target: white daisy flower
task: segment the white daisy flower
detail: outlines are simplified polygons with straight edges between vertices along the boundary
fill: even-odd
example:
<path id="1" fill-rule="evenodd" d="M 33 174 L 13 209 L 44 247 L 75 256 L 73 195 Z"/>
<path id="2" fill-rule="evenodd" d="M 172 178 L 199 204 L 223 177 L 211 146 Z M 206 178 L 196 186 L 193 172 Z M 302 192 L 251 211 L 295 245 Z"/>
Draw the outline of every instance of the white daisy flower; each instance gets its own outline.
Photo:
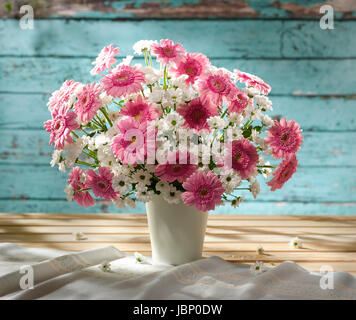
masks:
<path id="1" fill-rule="evenodd" d="M 170 187 L 169 183 L 165 181 L 161 180 L 156 184 L 156 190 L 162 193 L 165 193 L 169 191 Z"/>
<path id="2" fill-rule="evenodd" d="M 242 115 L 238 113 L 234 112 L 233 112 L 229 114 L 228 118 L 229 122 L 231 122 L 235 124 L 236 126 L 240 126 L 243 122 L 244 119 Z"/>
<path id="3" fill-rule="evenodd" d="M 69 147 L 67 155 L 65 159 L 65 166 L 68 168 L 72 168 L 74 165 L 76 160 L 79 156 L 83 149 L 86 144 L 86 142 L 82 137 L 78 138 L 76 142 L 75 142 Z"/>
<path id="4" fill-rule="evenodd" d="M 273 126 L 274 122 L 274 120 L 270 117 L 267 115 L 263 115 L 262 120 L 262 124 L 265 126 L 269 127 Z"/>
<path id="5" fill-rule="evenodd" d="M 260 255 L 264 254 L 264 249 L 262 245 L 258 245 L 258 247 L 256 249 L 256 253 Z"/>
<path id="6" fill-rule="evenodd" d="M 113 177 L 112 182 L 112 186 L 115 192 L 120 192 L 118 193 L 122 194 L 126 193 L 129 189 L 131 185 L 130 180 L 128 176 L 123 174 L 120 174 Z"/>
<path id="7" fill-rule="evenodd" d="M 133 45 L 134 54 L 135 53 L 139 55 L 143 55 L 142 54 L 146 49 L 146 51 L 150 50 L 152 44 L 157 43 L 157 41 L 149 40 L 141 40 L 137 42 Z"/>
<path id="8" fill-rule="evenodd" d="M 113 99 L 114 99 L 111 95 L 107 95 L 107 94 L 104 90 L 99 96 L 100 100 L 101 99 L 103 106 L 109 105 L 113 103 Z"/>
<path id="9" fill-rule="evenodd" d="M 215 129 L 220 130 L 224 129 L 226 127 L 226 123 L 224 119 L 223 119 L 219 116 L 214 116 L 207 119 L 207 122 L 211 129 Z"/>
<path id="10" fill-rule="evenodd" d="M 250 185 L 250 190 L 254 198 L 255 200 L 257 196 L 260 192 L 260 186 L 257 180 L 254 180 Z"/>
<path id="11" fill-rule="evenodd" d="M 64 172 L 66 171 L 65 163 L 64 162 L 60 162 L 58 165 L 58 167 L 59 171 Z"/>
<path id="12" fill-rule="evenodd" d="M 250 271 L 254 274 L 256 275 L 260 274 L 265 271 L 265 268 L 263 262 L 256 261 L 255 264 L 250 267 Z"/>
<path id="13" fill-rule="evenodd" d="M 173 112 L 169 114 L 162 119 L 165 125 L 166 129 L 171 130 L 173 130 L 177 128 L 179 129 L 184 123 L 184 119 L 181 115 L 176 112 Z"/>
<path id="14" fill-rule="evenodd" d="M 163 197 L 168 203 L 173 204 L 177 204 L 181 203 L 181 194 L 182 192 L 177 190 L 174 186 L 170 186 L 169 190 L 168 190 L 165 192 L 163 192 Z"/>
<path id="15" fill-rule="evenodd" d="M 61 157 L 62 153 L 62 150 L 56 150 L 58 149 L 54 150 L 53 154 L 52 155 L 52 159 L 50 163 L 51 167 L 53 167 L 60 162 Z"/>
<path id="16" fill-rule="evenodd" d="M 138 169 L 132 176 L 133 180 L 143 186 L 148 185 L 150 184 L 150 180 L 151 176 L 148 172 L 142 169 Z"/>
<path id="17" fill-rule="evenodd" d="M 108 261 L 104 261 L 104 262 L 100 264 L 100 269 L 105 272 L 110 272 L 111 270 L 111 265 Z"/>
<path id="18" fill-rule="evenodd" d="M 271 100 L 267 97 L 263 95 L 256 95 L 255 97 L 254 95 L 254 100 L 257 105 L 262 108 L 266 110 L 272 110 L 272 104 Z"/>
<path id="19" fill-rule="evenodd" d="M 75 238 L 75 240 L 86 240 L 87 238 L 83 232 L 74 232 L 73 235 Z"/>
<path id="20" fill-rule="evenodd" d="M 239 174 L 234 170 L 232 169 L 227 170 L 222 172 L 221 173 L 220 179 L 224 188 L 226 193 L 232 193 L 233 190 L 239 186 L 241 182 L 241 178 Z"/>
<path id="21" fill-rule="evenodd" d="M 73 200 L 74 194 L 74 190 L 73 190 L 71 185 L 69 184 L 65 187 L 64 191 L 66 194 L 67 201 L 71 202 Z"/>
<path id="22" fill-rule="evenodd" d="M 299 237 L 294 237 L 296 238 L 291 239 L 289 245 L 290 243 L 290 247 L 295 248 L 302 248 L 302 243 L 301 239 L 297 238 Z"/>
<path id="23" fill-rule="evenodd" d="M 138 186 L 136 186 L 137 190 L 135 193 L 136 199 L 139 201 L 145 202 L 149 202 L 154 194 L 152 190 L 149 190 L 146 188 Z"/>
<path id="24" fill-rule="evenodd" d="M 139 252 L 135 252 L 134 254 L 136 262 L 136 263 L 140 263 L 145 264 L 143 263 L 148 263 L 147 258 L 140 253 Z"/>
<path id="25" fill-rule="evenodd" d="M 272 168 L 265 167 L 261 169 L 262 171 L 263 177 L 266 179 L 270 178 L 272 175 Z M 265 164 L 266 166 L 270 166 L 270 162 L 268 160 Z"/>

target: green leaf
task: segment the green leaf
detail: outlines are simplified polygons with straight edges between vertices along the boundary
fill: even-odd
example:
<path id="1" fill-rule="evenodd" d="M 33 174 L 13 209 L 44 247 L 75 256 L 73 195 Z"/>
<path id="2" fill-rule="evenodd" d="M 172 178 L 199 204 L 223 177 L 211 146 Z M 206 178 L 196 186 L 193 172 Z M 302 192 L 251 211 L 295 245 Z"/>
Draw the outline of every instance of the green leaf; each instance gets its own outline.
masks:
<path id="1" fill-rule="evenodd" d="M 10 12 L 12 11 L 12 4 L 10 2 L 6 2 L 5 5 L 5 7 L 9 13 Z"/>

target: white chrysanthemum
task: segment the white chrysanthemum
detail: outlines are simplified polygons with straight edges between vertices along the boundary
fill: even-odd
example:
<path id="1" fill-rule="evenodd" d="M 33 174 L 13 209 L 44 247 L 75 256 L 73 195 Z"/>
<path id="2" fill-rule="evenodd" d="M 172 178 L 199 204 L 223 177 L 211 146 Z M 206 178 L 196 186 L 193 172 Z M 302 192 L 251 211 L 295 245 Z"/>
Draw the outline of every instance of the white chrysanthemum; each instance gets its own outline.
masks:
<path id="1" fill-rule="evenodd" d="M 256 95 L 255 97 L 254 95 L 254 100 L 257 105 L 262 108 L 266 110 L 272 110 L 272 104 L 271 100 L 267 97 L 263 95 Z"/>
<path id="2" fill-rule="evenodd" d="M 110 145 L 111 141 L 109 137 L 104 133 L 98 134 L 100 135 L 95 136 L 94 141 L 95 148 L 98 148 L 103 145 Z"/>
<path id="3" fill-rule="evenodd" d="M 243 138 L 243 131 L 238 127 L 234 127 L 232 128 L 228 128 L 229 131 L 227 132 L 231 132 L 231 138 L 234 140 L 238 140 L 242 138 Z M 229 133 L 228 134 L 229 136 Z"/>
<path id="4" fill-rule="evenodd" d="M 113 205 L 120 209 L 125 209 L 126 205 L 125 201 L 123 199 L 119 198 L 116 200 L 112 200 Z"/>
<path id="5" fill-rule="evenodd" d="M 135 193 L 136 199 L 139 201 L 145 202 L 149 202 L 152 198 L 153 194 L 154 194 L 152 190 L 148 190 L 146 187 L 136 186 L 137 190 Z"/>
<path id="6" fill-rule="evenodd" d="M 187 84 L 184 82 L 187 80 L 189 76 L 187 75 L 182 75 L 178 77 L 174 77 L 170 80 L 171 86 L 179 88 L 184 89 L 188 88 Z"/>
<path id="7" fill-rule="evenodd" d="M 264 254 L 264 249 L 262 245 L 258 245 L 256 249 L 256 253 L 260 255 Z"/>
<path id="8" fill-rule="evenodd" d="M 54 150 L 53 154 L 52 155 L 52 159 L 50 163 L 51 167 L 54 167 L 55 165 L 60 163 L 62 152 L 62 150 L 56 150 L 58 149 Z"/>
<path id="9" fill-rule="evenodd" d="M 152 85 L 157 82 L 159 81 L 162 76 L 161 72 L 160 71 L 148 66 L 144 66 L 140 68 L 140 71 L 144 73 L 145 75 L 145 83 L 148 85 Z"/>
<path id="10" fill-rule="evenodd" d="M 105 272 L 110 272 L 111 270 L 111 264 L 109 262 L 105 261 L 104 262 L 100 264 L 100 269 Z"/>
<path id="11" fill-rule="evenodd" d="M 271 177 L 272 175 L 272 168 L 266 167 L 265 167 L 261 169 L 262 171 L 262 173 L 265 179 L 267 179 Z M 268 160 L 265 164 L 266 166 L 270 166 L 270 162 Z"/>
<path id="12" fill-rule="evenodd" d="M 142 169 L 138 169 L 132 176 L 133 180 L 141 185 L 145 186 L 150 184 L 150 180 L 151 176 L 148 172 Z"/>
<path id="13" fill-rule="evenodd" d="M 80 137 L 80 138 L 76 139 L 78 140 L 72 144 L 68 150 L 68 153 L 65 159 L 65 166 L 68 168 L 72 168 L 74 165 L 76 160 L 79 156 L 79 155 L 82 151 L 84 147 L 87 143 L 86 144 L 86 139 L 84 139 Z"/>
<path id="14" fill-rule="evenodd" d="M 58 170 L 62 172 L 65 172 L 66 170 L 65 163 L 64 162 L 60 162 L 58 165 Z"/>
<path id="15" fill-rule="evenodd" d="M 142 55 L 145 50 L 147 51 L 150 50 L 152 44 L 157 43 L 157 41 L 149 40 L 140 40 L 133 45 L 133 49 L 135 54 Z"/>
<path id="16" fill-rule="evenodd" d="M 116 159 L 109 144 L 104 144 L 106 145 L 100 145 L 97 150 L 97 157 L 100 162 L 101 165 L 112 167 L 111 166 L 116 163 Z"/>
<path id="17" fill-rule="evenodd" d="M 227 124 L 224 119 L 223 119 L 219 116 L 215 116 L 208 118 L 207 121 L 208 124 L 211 129 L 216 129 L 221 130 L 225 128 Z"/>
<path id="18" fill-rule="evenodd" d="M 236 126 L 240 126 L 243 122 L 244 119 L 242 115 L 238 113 L 234 112 L 232 112 L 228 117 L 229 122 L 230 122 L 236 125 Z"/>
<path id="19" fill-rule="evenodd" d="M 120 113 L 119 111 L 113 110 L 109 110 L 108 115 L 110 119 L 112 122 L 116 122 L 118 120 Z M 109 129 L 111 129 L 117 127 L 115 126 L 114 126 Z"/>
<path id="20" fill-rule="evenodd" d="M 260 186 L 257 180 L 254 180 L 250 185 L 250 190 L 254 198 L 255 200 L 257 196 L 260 192 Z"/>
<path id="21" fill-rule="evenodd" d="M 262 120 L 262 124 L 265 126 L 270 127 L 274 125 L 274 121 L 271 117 L 267 115 L 263 115 Z"/>
<path id="22" fill-rule="evenodd" d="M 238 187 L 241 183 L 241 178 L 239 174 L 234 170 L 233 169 L 229 169 L 222 172 L 221 171 L 220 178 L 224 189 L 227 194 L 232 193 L 233 190 Z"/>
<path id="23" fill-rule="evenodd" d="M 162 193 L 165 193 L 169 191 L 170 190 L 170 186 L 168 182 L 161 180 L 156 184 L 156 190 Z"/>
<path id="24" fill-rule="evenodd" d="M 246 87 L 242 90 L 246 92 L 246 93 L 249 97 L 253 97 L 257 95 L 259 95 L 260 91 L 253 87 Z"/>
<path id="25" fill-rule="evenodd" d="M 184 119 L 181 115 L 176 112 L 173 112 L 169 114 L 162 119 L 164 124 L 165 128 L 169 130 L 178 129 L 182 128 L 181 127 L 184 123 Z"/>
<path id="26" fill-rule="evenodd" d="M 239 197 L 234 199 L 231 201 L 231 203 L 232 207 L 236 208 L 240 206 L 239 205 L 243 202 L 243 197 Z"/>
<path id="27" fill-rule="evenodd" d="M 158 103 L 158 104 L 162 102 L 164 98 L 165 94 L 165 89 L 164 91 L 161 87 L 157 86 L 158 87 L 154 87 L 148 97 L 148 100 L 153 103 Z"/>
<path id="28" fill-rule="evenodd" d="M 261 262 L 257 261 L 255 264 L 250 267 L 250 271 L 254 274 L 256 274 L 254 275 L 260 274 L 265 271 L 265 268 L 263 262 Z"/>
<path id="29" fill-rule="evenodd" d="M 118 192 L 121 194 L 122 194 L 126 193 L 129 189 L 131 185 L 129 177 L 126 175 L 120 174 L 113 177 L 112 182 L 112 184 L 114 191 Z"/>
<path id="30" fill-rule="evenodd" d="M 163 196 L 164 200 L 171 204 L 177 204 L 181 203 L 181 194 L 182 192 L 178 190 L 173 186 L 169 186 L 171 187 L 165 192 L 163 192 Z"/>
<path id="31" fill-rule="evenodd" d="M 66 194 L 67 201 L 71 202 L 73 200 L 74 194 L 74 190 L 73 190 L 71 185 L 69 184 L 65 187 L 64 191 Z"/>
<path id="32" fill-rule="evenodd" d="M 103 106 L 109 105 L 113 103 L 113 99 L 115 99 L 111 96 L 106 94 L 105 90 L 104 92 L 102 92 L 99 96 L 99 97 L 101 100 L 103 104 Z"/>
<path id="33" fill-rule="evenodd" d="M 134 254 L 136 262 L 139 263 L 148 263 L 148 262 L 147 258 L 140 253 L 139 252 L 135 252 Z"/>
<path id="34" fill-rule="evenodd" d="M 127 55 L 122 61 L 120 64 L 121 65 L 130 65 L 134 57 L 131 55 Z"/>
<path id="35" fill-rule="evenodd" d="M 291 239 L 289 245 L 290 243 L 290 247 L 295 248 L 302 248 L 302 243 L 301 239 L 297 238 L 299 237 L 294 237 L 296 238 Z"/>

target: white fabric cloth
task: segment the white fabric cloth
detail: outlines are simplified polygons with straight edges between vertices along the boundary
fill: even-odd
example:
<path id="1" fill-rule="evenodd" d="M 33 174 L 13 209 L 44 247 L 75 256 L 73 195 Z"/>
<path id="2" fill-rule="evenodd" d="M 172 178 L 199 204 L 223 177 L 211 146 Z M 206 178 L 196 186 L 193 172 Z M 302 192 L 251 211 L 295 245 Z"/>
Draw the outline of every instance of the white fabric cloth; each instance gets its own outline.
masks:
<path id="1" fill-rule="evenodd" d="M 25 248 L 14 244 L 4 243 L 0 245 L 0 299 L 356 299 L 356 278 L 345 272 L 333 272 L 333 289 L 321 289 L 320 282 L 322 274 L 307 271 L 293 262 L 285 262 L 258 275 L 252 274 L 248 265 L 229 263 L 218 257 L 199 260 L 191 263 L 176 267 L 164 265 L 156 266 L 146 263 L 136 263 L 134 256 L 127 256 L 112 246 L 75 253 L 46 249 Z M 25 265 L 32 265 L 34 272 L 34 289 L 21 290 L 19 284 L 20 278 L 25 274 L 20 274 L 18 270 Z M 106 273 L 97 265 L 105 261 L 111 261 L 111 271 Z"/>

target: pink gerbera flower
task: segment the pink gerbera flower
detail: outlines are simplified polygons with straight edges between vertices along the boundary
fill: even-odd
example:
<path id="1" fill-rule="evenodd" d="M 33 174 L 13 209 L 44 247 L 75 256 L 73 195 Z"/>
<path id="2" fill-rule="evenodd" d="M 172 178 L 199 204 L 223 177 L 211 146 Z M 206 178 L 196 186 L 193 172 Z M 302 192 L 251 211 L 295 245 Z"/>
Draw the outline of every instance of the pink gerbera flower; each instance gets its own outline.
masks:
<path id="1" fill-rule="evenodd" d="M 145 99 L 140 95 L 139 94 L 135 101 L 128 101 L 125 106 L 121 109 L 120 114 L 124 116 L 128 116 L 132 117 L 140 122 L 147 121 L 149 121 L 157 119 L 161 114 L 161 113 L 158 109 L 154 107 L 149 103 L 147 98 Z"/>
<path id="2" fill-rule="evenodd" d="M 89 122 L 96 114 L 98 110 L 102 105 L 102 102 L 99 96 L 101 92 L 101 86 L 95 83 L 91 83 L 84 86 L 82 90 L 78 94 L 76 103 L 74 104 L 76 115 L 77 113 L 78 119 L 82 122 Z"/>
<path id="3" fill-rule="evenodd" d="M 285 183 L 289 180 L 296 171 L 296 170 L 298 163 L 297 159 L 295 154 L 292 154 L 282 161 L 278 168 L 273 172 L 274 177 L 273 178 L 273 179 L 268 182 L 267 181 L 267 185 L 271 186 L 271 191 L 282 188 Z"/>
<path id="4" fill-rule="evenodd" d="M 268 136 L 265 139 L 272 148 L 272 156 L 276 158 L 283 158 L 291 154 L 295 153 L 300 149 L 303 139 L 301 135 L 302 130 L 300 129 L 299 124 L 291 120 L 287 122 L 286 118 L 284 118 L 279 121 L 275 121 L 274 125 L 266 132 Z"/>
<path id="5" fill-rule="evenodd" d="M 139 122 L 133 118 L 129 117 L 118 122 L 117 126 L 119 130 L 119 134 L 113 139 L 111 146 L 112 150 L 114 154 L 123 164 L 134 165 L 134 166 L 138 163 L 143 163 L 148 153 L 155 145 L 155 130 L 153 127 L 149 126 L 147 122 Z"/>
<path id="6" fill-rule="evenodd" d="M 211 172 L 206 173 L 202 172 L 197 172 L 190 176 L 187 180 L 183 185 L 183 187 L 186 191 L 182 193 L 182 198 L 185 204 L 191 206 L 195 206 L 198 210 L 203 211 L 214 210 L 215 206 L 221 204 L 222 195 L 225 191 L 223 187 L 221 182 L 217 176 Z"/>
<path id="7" fill-rule="evenodd" d="M 197 79 L 200 76 L 204 73 L 207 67 L 210 63 L 208 58 L 202 54 L 198 53 L 187 53 L 183 58 L 177 65 L 170 68 L 170 71 L 176 75 L 176 76 L 187 75 L 188 77 L 185 82 L 189 85 L 194 83 Z"/>
<path id="8" fill-rule="evenodd" d="M 200 97 L 196 97 L 187 104 L 180 106 L 177 111 L 185 120 L 183 127 L 194 129 L 198 132 L 202 130 L 206 130 L 210 131 L 210 128 L 206 120 L 210 117 L 219 115 L 217 107 L 212 104 L 208 98 L 203 102 Z"/>
<path id="9" fill-rule="evenodd" d="M 257 151 L 253 144 L 248 140 L 244 138 L 232 141 L 231 145 L 227 148 L 227 154 L 225 158 L 225 164 L 228 168 L 232 168 L 237 171 L 238 171 L 242 179 L 247 179 L 254 171 L 256 167 L 257 163 L 259 159 Z"/>
<path id="10" fill-rule="evenodd" d="M 118 65 L 116 68 L 108 72 L 110 73 L 100 80 L 103 85 L 103 89 L 110 95 L 114 97 L 120 97 L 140 91 L 145 80 L 145 76 L 143 72 L 139 71 L 136 67 L 127 65 Z"/>
<path id="11" fill-rule="evenodd" d="M 247 106 L 249 101 L 249 97 L 248 96 L 244 91 L 240 90 L 238 90 L 236 95 L 235 96 L 232 100 L 228 102 L 227 107 L 229 112 L 231 113 L 235 112 L 238 113 L 242 113 L 243 111 Z"/>
<path id="12" fill-rule="evenodd" d="M 91 169 L 87 169 L 85 184 L 86 188 L 91 188 L 95 196 L 105 199 L 107 201 L 114 200 L 118 199 L 119 193 L 115 192 L 112 186 L 112 182 L 113 174 L 108 167 L 99 167 L 98 172 L 99 170 L 99 175 Z"/>
<path id="13" fill-rule="evenodd" d="M 49 110 L 51 111 L 58 108 L 63 104 L 67 103 L 69 99 L 74 92 L 75 89 L 80 83 L 73 80 L 66 80 L 62 85 L 60 89 L 53 92 L 47 104 Z"/>
<path id="14" fill-rule="evenodd" d="M 157 61 L 163 63 L 161 64 L 166 65 L 171 62 L 178 64 L 176 63 L 178 63 L 183 59 L 185 50 L 181 48 L 182 44 L 179 43 L 175 44 L 172 40 L 168 39 L 162 40 L 164 39 L 160 40 L 160 44 L 156 43 L 152 43 L 151 48 L 153 54 L 157 55 Z"/>
<path id="15" fill-rule="evenodd" d="M 70 107 L 69 105 L 62 105 L 61 107 L 52 111 L 52 119 L 45 122 L 44 125 L 46 131 L 50 133 L 50 139 L 49 144 L 55 143 L 55 149 L 63 149 L 65 142 L 72 143 L 73 140 L 70 134 L 72 130 L 75 130 L 79 128 L 79 125 L 76 120 L 76 116 L 73 111 L 69 111 Z"/>
<path id="16" fill-rule="evenodd" d="M 119 53 L 119 48 L 114 48 L 112 43 L 110 45 L 103 48 L 96 59 L 92 64 L 96 66 L 89 72 L 93 75 L 103 72 L 105 69 L 109 69 L 117 60 L 113 57 Z"/>
<path id="17" fill-rule="evenodd" d="M 74 167 L 69 174 L 69 178 L 67 181 L 71 186 L 74 193 L 73 200 L 75 201 L 81 206 L 89 207 L 94 205 L 95 201 L 92 197 L 88 191 L 84 191 L 76 192 L 78 191 L 86 188 L 82 177 L 84 177 L 84 170 L 83 170 L 78 167 Z"/>
<path id="18" fill-rule="evenodd" d="M 236 80 L 246 84 L 246 86 L 251 87 L 253 87 L 258 90 L 265 95 L 268 95 L 271 90 L 271 87 L 260 78 L 254 75 L 235 69 L 234 71 L 236 78 Z"/>
<path id="19" fill-rule="evenodd" d="M 194 164 L 193 165 L 194 159 L 189 152 L 185 150 L 180 151 L 168 153 L 167 160 L 164 164 L 160 164 L 156 167 L 155 174 L 161 179 L 170 182 L 177 180 L 180 182 L 184 182 L 188 177 L 198 169 L 198 165 Z"/>
<path id="20" fill-rule="evenodd" d="M 217 105 L 222 105 L 223 99 L 227 101 L 231 100 L 231 98 L 236 94 L 237 88 L 231 80 L 229 76 L 221 70 L 218 70 L 217 73 L 207 73 L 203 75 L 198 83 L 198 89 L 200 93 L 203 97 L 203 100 L 210 99 L 213 104 Z"/>

